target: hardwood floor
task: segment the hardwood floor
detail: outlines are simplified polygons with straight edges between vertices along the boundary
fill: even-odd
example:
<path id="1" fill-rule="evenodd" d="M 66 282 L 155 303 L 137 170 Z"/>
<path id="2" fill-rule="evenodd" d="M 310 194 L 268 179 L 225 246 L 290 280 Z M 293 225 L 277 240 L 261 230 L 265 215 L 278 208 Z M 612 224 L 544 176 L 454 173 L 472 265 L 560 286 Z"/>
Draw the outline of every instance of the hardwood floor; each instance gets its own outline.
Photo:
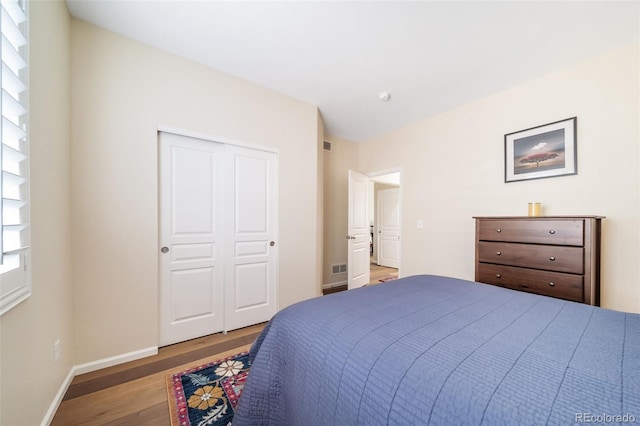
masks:
<path id="1" fill-rule="evenodd" d="M 51 424 L 57 426 L 102 425 L 140 426 L 149 425 L 159 426 L 170 425 L 169 411 L 166 387 L 166 375 L 185 370 L 190 367 L 213 361 L 248 349 L 263 328 L 265 324 L 259 324 L 224 334 L 220 333 L 161 348 L 157 355 L 78 376 L 74 378 Z"/>
<path id="2" fill-rule="evenodd" d="M 392 276 L 394 277 L 398 277 L 398 269 L 394 268 L 390 268 L 378 265 L 374 263 L 370 263 L 370 284 L 376 284 L 380 283 L 380 279 Z"/>
<path id="3" fill-rule="evenodd" d="M 266 324 L 259 324 L 224 334 L 220 333 L 161 348 L 157 355 L 74 377 L 51 424 L 53 426 L 104 425 L 114 426 L 159 426 L 170 425 L 169 412 L 166 385 L 166 375 L 247 350 Z M 371 284 L 378 284 L 381 278 L 398 275 L 398 269 L 387 268 L 371 264 Z M 325 290 L 324 294 L 344 290 L 347 286 Z"/>

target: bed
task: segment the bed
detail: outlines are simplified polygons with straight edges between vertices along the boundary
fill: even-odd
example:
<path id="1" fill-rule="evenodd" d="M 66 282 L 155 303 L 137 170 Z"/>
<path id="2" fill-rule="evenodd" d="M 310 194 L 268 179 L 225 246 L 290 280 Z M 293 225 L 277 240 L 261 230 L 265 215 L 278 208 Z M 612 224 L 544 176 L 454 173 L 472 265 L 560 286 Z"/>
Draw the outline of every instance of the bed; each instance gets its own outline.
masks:
<path id="1" fill-rule="evenodd" d="M 448 277 L 420 275 L 304 301 L 284 309 L 272 318 L 251 348 L 251 369 L 233 421 L 234 426 L 251 425 L 476 425 L 519 425 L 640 422 L 640 316 Z"/>

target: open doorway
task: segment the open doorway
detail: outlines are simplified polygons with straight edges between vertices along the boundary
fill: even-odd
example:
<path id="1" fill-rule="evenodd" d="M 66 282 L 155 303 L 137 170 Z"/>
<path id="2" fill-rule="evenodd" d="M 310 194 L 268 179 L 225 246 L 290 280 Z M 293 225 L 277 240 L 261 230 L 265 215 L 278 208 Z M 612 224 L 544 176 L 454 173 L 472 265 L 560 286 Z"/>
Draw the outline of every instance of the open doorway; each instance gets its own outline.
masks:
<path id="1" fill-rule="evenodd" d="M 400 243 L 401 233 L 399 227 L 401 220 L 401 198 L 400 194 L 401 170 L 397 168 L 375 173 L 363 174 L 353 170 L 348 170 L 347 177 L 348 184 L 346 225 L 346 242 L 341 234 L 335 241 L 347 251 L 347 264 L 331 264 L 332 270 L 336 275 L 342 266 L 347 279 L 334 285 L 323 286 L 323 294 L 328 294 L 392 280 L 401 275 Z M 395 204 L 386 202 L 390 198 L 380 194 L 393 193 L 395 191 Z M 380 220 L 385 217 L 392 218 L 391 225 L 396 224 L 394 229 L 388 229 L 389 221 Z M 388 205 L 396 205 L 389 210 Z M 342 210 L 338 208 L 340 217 Z"/>
<path id="2" fill-rule="evenodd" d="M 370 284 L 385 282 L 398 278 L 400 265 L 401 210 L 400 199 L 400 171 L 390 171 L 370 174 L 369 195 L 370 241 Z"/>

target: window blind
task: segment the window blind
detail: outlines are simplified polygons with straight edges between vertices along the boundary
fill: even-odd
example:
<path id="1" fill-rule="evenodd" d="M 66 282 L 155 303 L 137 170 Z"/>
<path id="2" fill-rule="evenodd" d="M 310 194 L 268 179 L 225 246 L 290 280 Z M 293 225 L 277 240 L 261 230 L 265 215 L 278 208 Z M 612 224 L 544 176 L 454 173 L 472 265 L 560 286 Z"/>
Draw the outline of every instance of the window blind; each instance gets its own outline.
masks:
<path id="1" fill-rule="evenodd" d="M 0 155 L 2 170 L 0 177 L 2 238 L 0 238 L 0 315 L 30 295 L 30 279 L 26 262 L 29 251 L 29 215 L 28 202 L 29 190 L 27 120 L 28 95 L 27 90 L 28 74 L 28 53 L 27 4 L 25 0 L 0 0 L 0 26 L 1 40 L 0 51 L 1 61 L 0 76 L 1 80 L 0 127 L 1 150 Z"/>

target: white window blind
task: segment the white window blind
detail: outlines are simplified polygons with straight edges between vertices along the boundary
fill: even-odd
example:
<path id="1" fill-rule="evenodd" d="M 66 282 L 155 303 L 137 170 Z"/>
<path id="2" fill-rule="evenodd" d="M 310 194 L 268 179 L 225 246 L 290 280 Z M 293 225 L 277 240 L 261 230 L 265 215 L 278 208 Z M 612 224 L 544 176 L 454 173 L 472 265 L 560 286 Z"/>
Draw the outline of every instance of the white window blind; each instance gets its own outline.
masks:
<path id="1" fill-rule="evenodd" d="M 27 263 L 29 255 L 29 209 L 28 134 L 27 112 L 28 96 L 27 88 L 28 78 L 28 51 L 27 4 L 26 0 L 0 0 L 0 31 L 2 38 L 0 47 L 1 61 L 0 75 L 1 79 L 0 128 L 1 145 L 0 156 L 3 171 L 0 176 L 1 190 L 1 203 L 0 216 L 2 227 L 2 238 L 0 238 L 0 315 L 4 313 L 28 297 L 31 293 L 30 272 Z"/>

